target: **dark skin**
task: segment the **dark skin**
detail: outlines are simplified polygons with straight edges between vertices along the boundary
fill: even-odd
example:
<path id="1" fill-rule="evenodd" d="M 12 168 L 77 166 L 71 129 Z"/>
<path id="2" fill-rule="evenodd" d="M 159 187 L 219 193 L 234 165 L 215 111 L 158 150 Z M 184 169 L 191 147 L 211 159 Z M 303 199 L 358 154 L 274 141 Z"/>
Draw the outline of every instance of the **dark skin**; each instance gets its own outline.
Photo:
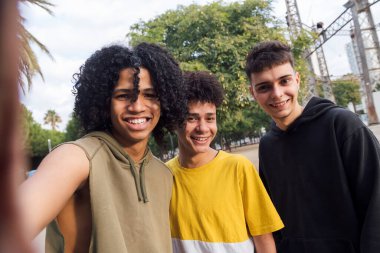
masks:
<path id="1" fill-rule="evenodd" d="M 64 208 L 57 217 L 57 221 L 60 229 L 65 239 L 65 252 L 88 252 L 91 237 L 92 225 L 91 207 L 90 200 L 90 194 L 89 190 L 88 179 L 85 184 L 79 189 L 75 193 L 69 200 Z"/>
<path id="2" fill-rule="evenodd" d="M 71 144 L 64 144 L 53 150 L 42 162 L 34 175 L 22 184 L 20 197 L 23 214 L 29 225 L 26 232 L 32 240 L 47 224 L 56 218 L 59 228 L 64 237 L 65 243 L 65 253 L 74 253 L 88 252 L 92 233 L 92 217 L 89 186 L 90 163 L 84 151 L 78 146 Z M 114 137 L 135 162 L 139 162 L 145 153 L 149 136 L 157 124 L 160 116 L 160 104 L 153 91 L 153 86 L 149 72 L 145 69 L 141 69 L 139 86 L 141 91 L 135 101 L 130 101 L 129 96 L 133 88 L 133 71 L 130 67 L 121 71 L 119 81 L 115 88 L 110 107 L 112 126 L 111 132 Z"/>

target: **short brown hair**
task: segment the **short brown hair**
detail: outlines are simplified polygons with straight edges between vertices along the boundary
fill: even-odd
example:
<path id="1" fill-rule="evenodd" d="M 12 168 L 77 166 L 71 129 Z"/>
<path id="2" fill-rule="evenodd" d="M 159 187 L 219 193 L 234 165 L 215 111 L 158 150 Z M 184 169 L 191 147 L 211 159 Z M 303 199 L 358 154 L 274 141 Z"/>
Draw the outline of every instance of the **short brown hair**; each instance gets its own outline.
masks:
<path id="1" fill-rule="evenodd" d="M 255 73 L 262 72 L 263 70 L 289 62 L 293 68 L 294 66 L 294 60 L 293 55 L 289 46 L 279 41 L 265 41 L 267 42 L 262 42 L 255 45 L 251 50 L 248 55 L 246 59 L 246 65 L 245 70 L 249 80 L 251 73 Z"/>

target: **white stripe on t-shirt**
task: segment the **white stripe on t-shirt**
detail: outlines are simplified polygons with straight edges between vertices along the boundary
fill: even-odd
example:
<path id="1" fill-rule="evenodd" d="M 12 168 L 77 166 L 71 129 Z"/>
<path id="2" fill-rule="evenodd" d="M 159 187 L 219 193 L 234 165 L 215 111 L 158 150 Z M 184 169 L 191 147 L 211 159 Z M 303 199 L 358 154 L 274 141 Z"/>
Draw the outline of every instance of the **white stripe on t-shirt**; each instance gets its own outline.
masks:
<path id="1" fill-rule="evenodd" d="M 195 240 L 183 240 L 172 238 L 173 248 L 174 253 L 254 253 L 254 247 L 253 242 L 251 238 L 243 242 L 230 243 L 218 242 L 206 242 Z"/>

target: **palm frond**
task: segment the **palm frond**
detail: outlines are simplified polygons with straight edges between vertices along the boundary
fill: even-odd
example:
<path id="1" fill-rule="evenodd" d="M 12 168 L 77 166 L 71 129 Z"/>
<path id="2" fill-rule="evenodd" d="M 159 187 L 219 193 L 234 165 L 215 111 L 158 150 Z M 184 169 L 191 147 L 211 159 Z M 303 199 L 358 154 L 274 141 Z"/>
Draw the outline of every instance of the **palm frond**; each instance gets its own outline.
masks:
<path id="1" fill-rule="evenodd" d="M 27 2 L 31 4 L 37 5 L 38 6 L 47 12 L 51 15 L 54 15 L 53 11 L 49 8 L 56 6 L 48 1 L 44 0 L 21 0 L 21 2 Z"/>
<path id="2" fill-rule="evenodd" d="M 21 49 L 20 47 L 19 73 L 20 71 L 19 80 L 19 84 L 21 87 L 24 94 L 26 90 L 24 81 L 22 77 L 25 77 L 27 84 L 29 91 L 32 84 L 33 77 L 37 74 L 41 76 L 42 80 L 45 80 L 36 55 L 31 46 L 32 44 L 36 44 L 39 48 L 53 60 L 54 59 L 47 47 L 42 43 L 27 30 L 24 26 L 25 18 L 20 16 L 18 22 L 19 29 L 18 32 L 18 37 L 20 41 Z M 33 4 L 38 6 L 46 11 L 51 15 L 54 15 L 50 8 L 55 5 L 46 0 L 21 0 L 21 2 Z"/>

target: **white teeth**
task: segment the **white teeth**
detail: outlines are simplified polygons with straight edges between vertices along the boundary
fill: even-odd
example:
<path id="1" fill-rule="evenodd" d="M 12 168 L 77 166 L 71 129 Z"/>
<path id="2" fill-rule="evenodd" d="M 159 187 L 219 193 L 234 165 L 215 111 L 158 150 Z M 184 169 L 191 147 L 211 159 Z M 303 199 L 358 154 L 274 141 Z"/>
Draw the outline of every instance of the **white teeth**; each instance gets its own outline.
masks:
<path id="1" fill-rule="evenodd" d="M 287 101 L 283 101 L 285 102 L 277 103 L 273 104 L 274 107 L 279 107 L 285 105 Z"/>
<path id="2" fill-rule="evenodd" d="M 144 118 L 141 118 L 137 119 L 128 119 L 127 121 L 132 124 L 141 124 L 146 122 L 146 119 Z"/>
<path id="3" fill-rule="evenodd" d="M 205 141 L 209 138 L 207 137 L 191 137 L 194 139 L 198 141 Z"/>

